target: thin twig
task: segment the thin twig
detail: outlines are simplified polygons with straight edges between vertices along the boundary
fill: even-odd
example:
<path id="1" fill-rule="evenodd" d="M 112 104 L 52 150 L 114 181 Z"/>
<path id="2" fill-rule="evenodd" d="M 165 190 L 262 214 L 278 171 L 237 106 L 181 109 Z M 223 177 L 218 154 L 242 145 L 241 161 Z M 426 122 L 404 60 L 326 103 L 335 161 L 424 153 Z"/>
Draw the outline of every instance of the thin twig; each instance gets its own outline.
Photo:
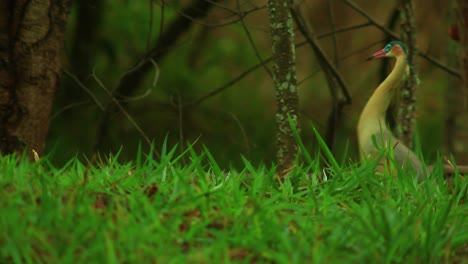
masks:
<path id="1" fill-rule="evenodd" d="M 159 34 L 158 41 L 161 41 L 163 35 L 164 29 L 165 8 L 165 4 L 163 0 L 160 9 L 160 21 Z"/>
<path id="2" fill-rule="evenodd" d="M 152 84 L 153 87 L 156 87 L 157 83 L 159 79 L 159 74 L 160 72 L 159 67 L 156 61 L 152 58 L 150 58 L 149 61 L 151 62 L 155 69 L 155 73 Z"/>
<path id="3" fill-rule="evenodd" d="M 332 108 L 329 114 L 327 128 L 326 140 L 330 150 L 334 150 L 337 127 L 339 125 L 341 116 L 342 116 L 342 111 L 344 104 L 343 100 L 340 100 L 338 91 L 334 82 L 333 81 L 333 77 L 329 70 L 325 71 L 328 84 L 329 82 L 331 97 L 332 95 Z M 333 43 L 333 55 L 334 65 L 338 71 L 339 67 L 339 58 L 337 38 L 336 31 L 334 14 L 333 9 L 333 0 L 329 0 L 328 3 L 329 21 L 330 19 L 331 30 L 333 33 L 332 37 Z"/>
<path id="4" fill-rule="evenodd" d="M 95 69 L 93 69 L 93 73 L 92 76 L 98 85 L 104 90 L 114 103 L 125 116 L 132 124 L 142 137 L 150 147 L 152 143 L 148 136 L 136 122 L 120 103 L 107 88 L 97 76 L 95 73 Z M 160 160 L 161 156 L 160 153 L 154 148 L 152 148 L 154 152 L 154 153 Z"/>
<path id="5" fill-rule="evenodd" d="M 327 37 L 337 34 L 354 30 L 359 29 L 370 26 L 373 24 L 369 22 L 365 22 L 367 23 L 363 23 L 346 27 L 339 29 L 338 29 L 334 31 L 332 30 L 328 32 L 324 33 L 317 34 L 316 37 L 317 39 L 321 39 Z"/>
<path id="6" fill-rule="evenodd" d="M 196 99 L 185 106 L 186 107 L 196 107 L 206 100 L 220 93 L 229 88 L 236 83 L 253 72 L 257 69 L 263 66 L 263 63 L 268 63 L 272 61 L 274 57 L 270 56 L 271 57 L 265 59 L 262 63 L 258 63 L 254 65 L 227 83 L 219 87 L 214 89 L 206 94 Z M 355 25 L 337 30 L 337 32 L 341 33 L 350 31 L 362 28 L 371 25 L 370 23 L 361 24 Z M 317 39 L 321 39 L 333 35 L 333 32 L 328 32 L 317 35 Z M 308 41 L 303 41 L 295 44 L 296 49 L 302 47 L 308 43 Z M 347 54 L 346 58 L 350 56 Z M 381 41 L 377 42 L 380 43 Z"/>
<path id="7" fill-rule="evenodd" d="M 238 126 L 241 132 L 242 136 L 246 149 L 246 155 L 247 159 L 250 159 L 250 146 L 247 134 L 242 124 L 235 114 L 231 112 L 229 112 L 229 113 L 234 120 Z"/>
<path id="8" fill-rule="evenodd" d="M 447 66 L 441 62 L 437 59 L 429 55 L 418 50 L 417 53 L 420 56 L 430 62 L 434 65 L 445 71 L 450 74 L 458 78 L 462 78 L 461 73 L 451 67 Z"/>
<path id="9" fill-rule="evenodd" d="M 154 15 L 153 2 L 155 0 L 149 0 L 149 6 L 150 12 L 149 17 L 150 15 L 149 23 L 149 27 L 147 35 L 147 44 L 146 49 L 149 49 L 151 44 L 152 37 L 153 25 L 153 19 Z"/>
<path id="10" fill-rule="evenodd" d="M 179 90 L 176 90 L 177 96 L 177 106 L 178 114 L 179 134 L 179 143 L 180 153 L 184 153 L 185 148 L 184 145 L 184 125 L 183 127 L 184 121 L 184 111 L 181 94 L 180 94 Z M 186 158 L 185 156 L 187 155 L 182 155 L 182 158 L 183 164 L 187 164 Z"/>
<path id="11" fill-rule="evenodd" d="M 174 47 L 178 38 L 193 24 L 193 21 L 183 16 L 178 16 L 164 31 L 164 21 L 160 20 L 160 33 L 159 38 L 154 48 L 150 50 L 140 59 L 135 64 L 128 72 L 123 75 L 117 87 L 113 92 L 111 98 L 120 102 L 118 106 L 124 108 L 125 103 L 124 98 L 131 96 L 140 85 L 146 75 L 146 72 L 151 68 L 151 64 L 155 65 L 155 63 L 164 57 L 169 49 Z M 111 103 L 107 106 L 102 115 L 96 131 L 96 136 L 95 149 L 99 149 L 100 145 L 107 133 L 108 120 L 113 113 L 117 111 L 116 105 Z M 184 8 L 181 12 L 185 14 L 189 14 L 192 18 L 201 17 L 205 17 L 212 6 L 212 5 L 204 1 L 193 0 L 189 5 Z M 165 4 L 164 0 L 162 0 L 161 11 L 161 17 L 164 17 Z"/>
<path id="12" fill-rule="evenodd" d="M 195 18 L 203 18 L 207 16 L 212 7 L 208 2 L 196 0 L 192 0 L 191 3 L 182 10 L 180 12 L 192 17 L 192 19 L 188 19 L 182 15 L 174 19 L 170 25 L 163 31 L 154 48 L 146 52 L 142 59 L 138 60 L 134 67 L 126 74 L 122 77 L 117 88 L 114 90 L 114 96 L 118 98 L 122 95 L 129 96 L 138 88 L 146 75 L 147 71 L 152 68 L 150 58 L 157 62 L 158 62 L 166 55 L 168 50 L 172 48 L 176 45 L 176 41 L 188 30 L 193 23 Z"/>
<path id="13" fill-rule="evenodd" d="M 339 59 L 338 47 L 335 21 L 333 9 L 333 0 L 329 0 L 328 3 L 329 18 L 330 22 L 331 30 L 333 33 L 332 37 L 333 43 L 333 53 L 334 62 L 336 69 L 339 69 Z"/>
<path id="14" fill-rule="evenodd" d="M 155 69 L 155 72 L 153 80 L 152 85 L 150 88 L 146 89 L 146 91 L 140 95 L 132 96 L 133 97 L 124 96 L 120 96 L 119 101 L 122 102 L 128 103 L 129 102 L 141 100 L 149 96 L 154 88 L 155 88 L 158 82 L 160 72 L 158 64 L 152 59 L 149 59 L 150 63 L 151 62 Z"/>
<path id="15" fill-rule="evenodd" d="M 245 71 L 243 72 L 238 76 L 231 80 L 227 83 L 219 87 L 214 89 L 206 94 L 196 99 L 190 103 L 184 106 L 187 107 L 196 107 L 204 101 L 222 92 L 248 75 L 252 72 L 263 66 L 264 63 L 272 62 L 273 58 L 274 57 L 269 57 L 269 58 L 263 61 L 263 63 L 259 63 L 251 67 Z M 306 42 L 302 43 L 306 45 Z"/>
<path id="16" fill-rule="evenodd" d="M 78 77 L 69 71 L 67 69 L 63 68 L 64 73 L 74 80 L 90 97 L 99 108 L 103 112 L 105 108 L 95 95 L 78 79 Z"/>
<path id="17" fill-rule="evenodd" d="M 216 0 L 204 0 L 206 1 L 218 8 L 229 12 L 234 16 L 238 16 L 240 10 L 239 5 L 237 10 L 230 8 L 227 6 L 217 2 Z"/>
<path id="18" fill-rule="evenodd" d="M 235 16 L 235 18 L 226 22 L 209 23 L 201 20 L 198 20 L 190 14 L 182 10 L 177 10 L 180 16 L 190 20 L 194 23 L 207 27 L 213 28 L 222 27 L 229 25 L 234 24 L 240 21 L 240 19 L 259 10 L 266 9 L 266 5 L 264 5 L 257 7 L 256 6 L 248 10 L 243 12 L 239 12 L 238 10 L 234 10 L 226 6 L 221 5 L 215 1 L 205 0 L 199 0 L 210 4 L 210 5 L 226 10 L 228 10 L 231 14 L 225 17 L 213 19 L 214 20 L 221 20 L 221 19 L 225 20 L 230 18 Z"/>
<path id="19" fill-rule="evenodd" d="M 333 102 L 331 112 L 328 119 L 326 142 L 329 149 L 333 150 L 335 139 L 336 127 L 342 114 L 343 106 L 352 102 L 347 88 L 341 76 L 334 66 L 330 61 L 315 39 L 313 38 L 312 27 L 305 19 L 298 8 L 295 10 L 291 10 L 293 18 L 299 30 L 308 42 L 316 56 L 324 72 L 329 87 Z M 336 86 L 336 82 L 338 83 L 345 98 L 341 98 L 339 91 Z"/>
<path id="20" fill-rule="evenodd" d="M 339 58 L 340 61 L 342 61 L 354 56 L 358 53 L 360 53 L 369 49 L 369 48 L 374 46 L 382 42 L 382 40 L 379 40 L 374 42 L 356 50 L 354 50 L 348 54 L 345 55 Z M 308 80 L 317 74 L 322 70 L 319 66 L 316 70 L 312 71 L 312 73 L 308 75 L 298 82 L 298 86 L 300 86 L 302 85 Z"/>
<path id="21" fill-rule="evenodd" d="M 246 33 L 248 39 L 255 54 L 259 61 L 262 65 L 269 76 L 273 79 L 273 75 L 270 70 L 267 66 L 265 62 L 261 56 L 259 50 L 258 50 L 256 45 L 244 20 L 243 16 L 239 16 L 240 21 L 245 33 Z M 240 1 L 241 0 L 236 0 L 237 7 L 239 11 L 241 10 Z"/>
<path id="22" fill-rule="evenodd" d="M 339 73 L 334 66 L 329 60 L 326 55 L 322 50 L 315 39 L 311 37 L 305 24 L 305 22 L 300 14 L 296 11 L 292 9 L 292 15 L 299 29 L 306 39 L 307 43 L 311 46 L 316 54 L 319 58 L 319 59 L 323 61 L 325 65 L 330 71 L 330 72 L 339 85 L 344 96 L 346 104 L 351 104 L 351 97 L 348 90 L 347 86 L 345 82 Z"/>
<path id="23" fill-rule="evenodd" d="M 76 102 L 69 104 L 54 112 L 53 115 L 51 115 L 50 119 L 52 120 L 56 118 L 63 113 L 73 108 L 87 105 L 91 105 L 93 104 L 91 100 L 84 100 L 82 101 Z"/>

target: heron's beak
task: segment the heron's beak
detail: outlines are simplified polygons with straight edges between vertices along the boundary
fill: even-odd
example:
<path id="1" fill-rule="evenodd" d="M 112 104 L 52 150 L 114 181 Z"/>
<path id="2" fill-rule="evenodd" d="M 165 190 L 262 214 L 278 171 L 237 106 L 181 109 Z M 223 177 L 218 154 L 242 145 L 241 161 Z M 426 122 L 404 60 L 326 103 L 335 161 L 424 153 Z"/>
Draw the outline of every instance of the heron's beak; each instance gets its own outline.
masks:
<path id="1" fill-rule="evenodd" d="M 386 53 L 384 49 L 378 51 L 368 58 L 367 59 L 367 60 L 371 60 L 381 58 L 386 56 Z"/>

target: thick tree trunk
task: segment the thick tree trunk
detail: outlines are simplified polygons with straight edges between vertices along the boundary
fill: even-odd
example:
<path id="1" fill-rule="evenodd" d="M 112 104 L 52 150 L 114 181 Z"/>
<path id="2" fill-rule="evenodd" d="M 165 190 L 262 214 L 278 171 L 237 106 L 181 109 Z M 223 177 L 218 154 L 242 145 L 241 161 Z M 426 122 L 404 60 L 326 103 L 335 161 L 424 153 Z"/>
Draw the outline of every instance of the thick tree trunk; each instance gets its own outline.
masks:
<path id="1" fill-rule="evenodd" d="M 31 158 L 33 149 L 41 156 L 44 148 L 49 125 L 49 119 L 54 93 L 59 83 L 61 68 L 61 57 L 66 21 L 68 14 L 70 0 L 0 0 L 0 7 L 0 141 L 0 151 L 3 155 L 26 150 Z"/>
<path id="2" fill-rule="evenodd" d="M 274 60 L 274 67 L 273 76 L 276 95 L 277 107 L 276 121 L 277 125 L 277 132 L 276 136 L 277 142 L 277 154 L 278 170 L 280 173 L 293 166 L 298 149 L 294 135 L 290 126 L 288 117 L 293 120 L 294 125 L 298 125 L 298 100 L 297 85 L 295 67 L 295 51 L 293 22 L 291 14 L 291 8 L 292 2 L 289 0 L 269 0 L 268 4 Z"/>

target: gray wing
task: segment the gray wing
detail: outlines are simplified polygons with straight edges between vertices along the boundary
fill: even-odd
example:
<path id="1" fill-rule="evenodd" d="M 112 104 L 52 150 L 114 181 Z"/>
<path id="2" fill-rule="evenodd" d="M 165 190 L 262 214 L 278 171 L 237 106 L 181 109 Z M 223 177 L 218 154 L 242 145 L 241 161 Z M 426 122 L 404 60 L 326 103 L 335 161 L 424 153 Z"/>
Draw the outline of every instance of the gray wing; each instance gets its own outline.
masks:
<path id="1" fill-rule="evenodd" d="M 397 143 L 393 150 L 394 156 L 395 161 L 406 170 L 406 171 L 415 173 L 418 177 L 421 180 L 424 175 L 424 171 L 423 170 L 424 166 L 421 161 L 412 150 L 411 150 L 405 145 L 401 142 L 397 142 Z"/>

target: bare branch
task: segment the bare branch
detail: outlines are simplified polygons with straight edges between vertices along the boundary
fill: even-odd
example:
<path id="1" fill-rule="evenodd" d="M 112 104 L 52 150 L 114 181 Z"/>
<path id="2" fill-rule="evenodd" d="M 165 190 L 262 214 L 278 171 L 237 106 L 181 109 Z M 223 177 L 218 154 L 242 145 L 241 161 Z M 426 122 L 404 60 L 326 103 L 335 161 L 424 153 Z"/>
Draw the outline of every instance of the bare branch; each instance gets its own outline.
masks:
<path id="1" fill-rule="evenodd" d="M 131 116 L 125 109 L 121 104 L 113 95 L 96 75 L 94 69 L 93 72 L 92 76 L 95 80 L 98 85 L 103 89 L 112 100 L 113 102 L 126 117 L 140 134 L 145 141 L 149 146 L 152 144 L 151 141 L 147 135 Z M 154 152 L 154 153 L 160 160 L 161 156 L 160 153 L 154 148 L 152 148 Z M 97 141 L 97 145 L 99 146 L 101 142 Z"/>
<path id="2" fill-rule="evenodd" d="M 382 40 L 379 40 L 353 51 L 349 52 L 349 54 L 347 54 L 339 58 L 340 61 L 345 60 L 357 54 L 367 50 L 371 47 L 372 47 L 382 42 Z M 315 69 L 312 73 L 305 77 L 301 80 L 298 82 L 298 86 L 299 86 L 303 84 L 315 75 L 319 73 L 322 69 L 320 67 L 316 69 Z"/>
<path id="3" fill-rule="evenodd" d="M 193 101 L 185 106 L 188 107 L 196 107 L 204 101 L 222 92 L 230 87 L 251 73 L 257 69 L 261 67 L 266 63 L 272 62 L 273 58 L 272 56 L 267 59 L 251 67 L 227 83 L 219 87 L 214 89 L 206 94 Z"/>
<path id="4" fill-rule="evenodd" d="M 373 24 L 369 22 L 367 22 L 365 23 L 359 24 L 346 27 L 340 29 L 336 29 L 335 31 L 332 30 L 329 32 L 318 34 L 316 36 L 317 39 L 321 39 L 326 37 L 333 36 L 333 35 L 346 32 L 370 26 Z"/>
<path id="5" fill-rule="evenodd" d="M 338 83 L 345 98 L 345 103 L 350 105 L 351 101 L 351 97 L 348 91 L 347 86 L 339 73 L 334 66 L 329 60 L 326 55 L 322 50 L 315 39 L 311 37 L 303 19 L 297 11 L 292 10 L 292 14 L 298 28 L 305 37 L 308 44 L 312 47 L 318 58 L 322 61 L 333 76 L 333 77 Z"/>
<path id="6" fill-rule="evenodd" d="M 206 94 L 196 99 L 185 106 L 188 107 L 196 107 L 206 100 L 212 97 L 217 95 L 230 87 L 253 72 L 257 69 L 263 66 L 264 63 L 268 63 L 272 61 L 274 57 L 270 56 L 271 57 L 264 59 L 263 63 L 259 63 L 254 65 L 227 83 L 219 87 L 214 89 Z M 337 30 L 337 33 L 342 33 L 362 28 L 371 25 L 370 23 L 361 24 L 355 25 Z M 321 39 L 333 35 L 333 32 L 325 32 L 327 33 L 318 34 L 316 39 Z M 295 43 L 295 47 L 298 48 L 302 47 L 308 43 L 308 41 L 303 41 L 296 44 Z M 343 58 L 347 58 L 351 55 L 348 55 Z M 372 44 L 373 45 L 382 41 L 380 41 Z M 303 82 L 302 80 L 298 85 Z"/>
<path id="7" fill-rule="evenodd" d="M 339 67 L 339 57 L 337 39 L 335 24 L 335 21 L 333 9 L 333 0 L 329 0 L 328 3 L 329 18 L 330 22 L 331 30 L 333 33 L 332 37 L 333 41 L 333 51 L 334 55 L 333 56 L 336 69 L 340 68 Z"/>
<path id="8" fill-rule="evenodd" d="M 149 23 L 149 27 L 147 35 L 147 47 L 145 48 L 149 49 L 151 44 L 152 39 L 153 23 L 154 10 L 153 9 L 153 1 L 155 0 L 149 0 L 149 10 L 150 8 L 149 20 L 148 25 Z"/>
<path id="9" fill-rule="evenodd" d="M 85 100 L 77 102 L 76 102 L 69 104 L 54 112 L 52 116 L 51 114 L 50 120 L 52 120 L 56 118 L 63 113 L 73 108 L 83 106 L 89 105 L 93 105 L 93 102 L 90 100 Z"/>
<path id="10" fill-rule="evenodd" d="M 228 21 L 224 22 L 208 23 L 210 22 L 203 21 L 194 16 L 190 13 L 183 10 L 177 10 L 180 16 L 190 20 L 194 23 L 197 24 L 212 28 L 221 27 L 239 22 L 241 18 L 246 17 L 246 16 L 259 10 L 266 9 L 266 5 L 259 6 L 255 6 L 247 11 L 241 12 L 238 10 L 234 10 L 213 0 L 200 0 L 212 5 L 213 6 L 227 11 L 231 13 L 231 14 L 222 18 L 212 18 L 211 20 L 217 21 L 220 20 L 228 20 Z M 234 17 L 235 18 L 231 20 L 227 19 Z"/>
<path id="11" fill-rule="evenodd" d="M 166 5 L 163 3 L 160 8 L 160 20 L 159 33 L 158 42 L 162 40 L 164 29 L 165 7 Z"/>
<path id="12" fill-rule="evenodd" d="M 342 77 L 327 57 L 327 56 L 313 37 L 312 28 L 308 22 L 304 18 L 300 12 L 299 8 L 297 6 L 296 10 L 292 10 L 293 19 L 294 19 L 299 30 L 306 39 L 314 52 L 325 74 L 332 98 L 332 108 L 328 119 L 328 123 L 326 139 L 326 143 L 330 150 L 333 150 L 335 139 L 336 128 L 342 115 L 342 110 L 345 105 L 350 104 L 351 100 L 347 87 Z M 344 99 L 337 88 L 336 83 L 340 86 Z"/>
<path id="13" fill-rule="evenodd" d="M 185 16 L 181 16 L 175 19 L 168 27 L 160 37 L 155 47 L 151 50 L 147 52 L 145 56 L 134 65 L 121 79 L 117 87 L 113 92 L 111 97 L 119 102 L 119 106 L 111 103 L 107 106 L 98 125 L 97 133 L 96 147 L 98 148 L 107 132 L 106 126 L 107 126 L 109 117 L 120 108 L 125 108 L 126 104 L 124 98 L 129 97 L 133 94 L 135 90 L 141 86 L 141 83 L 146 75 L 147 71 L 166 55 L 168 50 L 172 47 L 180 36 L 188 30 L 193 22 L 191 19 L 201 18 L 206 16 L 213 5 L 206 1 L 202 0 L 194 0 L 181 12 L 192 18 L 188 20 Z M 160 11 L 163 13 L 163 9 Z"/>
<path id="14" fill-rule="evenodd" d="M 246 156 L 249 160 L 250 158 L 250 146 L 247 134 L 242 124 L 235 114 L 231 112 L 229 112 L 229 113 L 238 126 L 240 130 L 244 143 L 246 150 Z"/>
<path id="15" fill-rule="evenodd" d="M 401 40 L 401 38 L 396 34 L 390 30 L 380 24 L 367 13 L 357 5 L 354 1 L 350 0 L 340 0 L 346 3 L 347 5 L 367 19 L 367 20 L 382 31 L 391 36 L 395 39 L 397 40 Z M 422 57 L 436 66 L 450 74 L 460 78 L 462 77 L 460 72 L 442 63 L 433 57 L 418 50 L 418 55 Z"/>
<path id="16" fill-rule="evenodd" d="M 239 16 L 240 21 L 245 33 L 246 33 L 247 37 L 256 56 L 270 77 L 271 78 L 273 78 L 273 76 L 270 70 L 267 66 L 265 62 L 262 58 L 251 35 L 250 32 L 245 23 L 243 16 Z M 236 0 L 237 7 L 239 11 L 241 10 L 240 1 L 241 0 Z"/>
<path id="17" fill-rule="evenodd" d="M 100 109 L 102 111 L 104 111 L 105 108 L 95 95 L 80 81 L 77 76 L 73 74 L 69 71 L 67 69 L 63 68 L 63 72 L 75 81 L 91 98 L 94 102 Z"/>
<path id="18" fill-rule="evenodd" d="M 183 128 L 184 120 L 184 110 L 182 101 L 182 97 L 179 90 L 176 90 L 177 97 L 177 101 L 175 102 L 174 103 L 177 109 L 178 115 L 179 135 L 179 144 L 180 152 L 184 154 L 184 126 Z M 187 164 L 185 155 L 182 155 L 182 158 L 183 164 Z"/>

